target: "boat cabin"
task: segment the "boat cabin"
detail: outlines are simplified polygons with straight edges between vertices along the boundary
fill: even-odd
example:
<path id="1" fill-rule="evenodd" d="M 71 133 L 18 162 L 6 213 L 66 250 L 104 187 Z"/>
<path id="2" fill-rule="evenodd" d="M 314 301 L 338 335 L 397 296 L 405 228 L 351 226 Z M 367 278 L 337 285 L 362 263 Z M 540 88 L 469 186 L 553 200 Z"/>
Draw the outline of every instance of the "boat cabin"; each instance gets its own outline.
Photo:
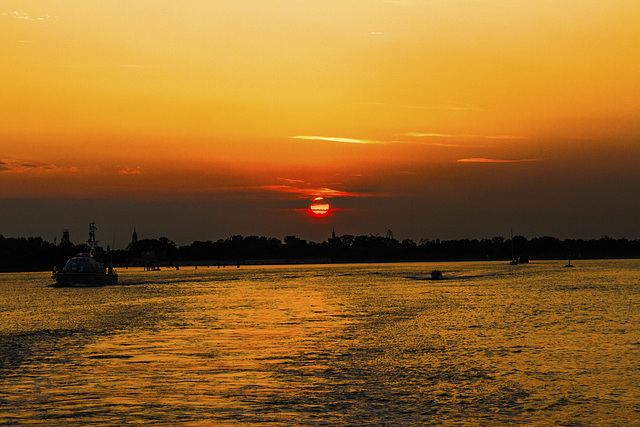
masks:
<path id="1" fill-rule="evenodd" d="M 92 257 L 88 254 L 84 253 L 80 253 L 73 257 L 68 260 L 62 271 L 68 272 L 72 272 L 95 273 L 105 274 L 106 270 L 103 264 L 98 262 Z"/>

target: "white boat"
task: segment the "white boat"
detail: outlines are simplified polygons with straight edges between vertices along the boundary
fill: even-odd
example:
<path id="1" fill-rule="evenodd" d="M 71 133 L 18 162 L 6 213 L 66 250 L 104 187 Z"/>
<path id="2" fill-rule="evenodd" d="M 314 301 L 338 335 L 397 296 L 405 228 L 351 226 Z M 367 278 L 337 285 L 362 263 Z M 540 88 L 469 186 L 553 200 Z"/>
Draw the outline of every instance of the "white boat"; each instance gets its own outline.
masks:
<path id="1" fill-rule="evenodd" d="M 96 227 L 93 221 L 90 225 L 90 236 L 89 241 L 90 253 L 80 253 L 69 259 L 62 270 L 58 270 L 54 269 L 52 276 L 56 281 L 56 286 L 94 286 L 113 285 L 117 284 L 118 276 L 115 270 L 110 265 L 107 269 L 103 263 L 96 261 L 93 256 L 96 245 L 95 234 Z"/>
<path id="2" fill-rule="evenodd" d="M 63 269 L 58 271 L 54 271 L 52 275 L 58 286 L 94 286 L 113 285 L 117 284 L 118 276 L 116 272 L 111 267 L 105 268 L 104 264 L 96 261 L 91 254 L 85 253 L 79 253 L 68 260 Z"/>

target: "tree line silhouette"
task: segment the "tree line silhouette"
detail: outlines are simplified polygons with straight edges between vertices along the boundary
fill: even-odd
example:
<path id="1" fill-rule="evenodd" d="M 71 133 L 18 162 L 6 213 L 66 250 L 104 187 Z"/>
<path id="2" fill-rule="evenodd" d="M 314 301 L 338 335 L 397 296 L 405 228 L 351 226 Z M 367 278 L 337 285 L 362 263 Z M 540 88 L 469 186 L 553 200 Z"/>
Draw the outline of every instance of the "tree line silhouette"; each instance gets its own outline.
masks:
<path id="1" fill-rule="evenodd" d="M 551 259 L 630 258 L 640 257 L 640 240 L 615 239 L 607 237 L 595 240 L 569 239 L 562 240 L 549 236 L 527 239 L 522 236 L 514 236 L 512 241 L 503 237 L 484 239 L 435 240 L 423 239 L 417 243 L 410 239 L 398 240 L 392 238 L 368 235 L 343 235 L 318 243 L 301 239 L 295 236 L 287 236 L 282 240 L 271 237 L 233 235 L 228 238 L 215 241 L 195 241 L 189 245 L 179 246 L 166 237 L 140 240 L 132 243 L 125 249 L 113 250 L 96 247 L 96 258 L 104 262 L 113 262 L 116 266 L 233 264 L 253 261 L 272 262 L 276 260 L 294 262 L 310 261 L 343 263 L 349 262 L 431 261 L 482 260 L 509 260 L 513 256 L 534 259 Z M 62 267 L 68 258 L 78 253 L 88 251 L 87 244 L 75 245 L 67 241 L 58 245 L 45 241 L 41 237 L 18 238 L 6 238 L 0 234 L 0 272 L 51 270 L 55 266 Z"/>

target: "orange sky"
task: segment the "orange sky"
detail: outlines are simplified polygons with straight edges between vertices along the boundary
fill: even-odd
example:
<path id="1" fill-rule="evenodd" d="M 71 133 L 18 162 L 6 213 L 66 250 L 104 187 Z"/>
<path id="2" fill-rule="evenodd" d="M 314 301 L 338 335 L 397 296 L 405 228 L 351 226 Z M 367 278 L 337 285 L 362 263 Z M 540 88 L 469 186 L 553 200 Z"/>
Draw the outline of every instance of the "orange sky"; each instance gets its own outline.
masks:
<path id="1" fill-rule="evenodd" d="M 582 193 L 633 192 L 639 168 L 640 102 L 640 4 L 635 0 L 537 0 L 311 0 L 121 1 L 107 0 L 4 1 L 0 6 L 0 198 L 5 199 L 90 199 L 163 201 L 180 200 L 311 200 L 319 188 L 335 191 L 337 202 L 349 207 L 345 200 L 386 199 L 401 197 L 413 208 L 428 213 L 426 200 L 436 197 L 472 198 L 483 190 L 493 198 L 512 180 L 540 183 L 538 204 L 553 200 L 558 180 L 578 183 Z M 375 228 L 416 219 L 389 212 L 376 219 Z M 382 209 L 358 204 L 358 209 Z"/>

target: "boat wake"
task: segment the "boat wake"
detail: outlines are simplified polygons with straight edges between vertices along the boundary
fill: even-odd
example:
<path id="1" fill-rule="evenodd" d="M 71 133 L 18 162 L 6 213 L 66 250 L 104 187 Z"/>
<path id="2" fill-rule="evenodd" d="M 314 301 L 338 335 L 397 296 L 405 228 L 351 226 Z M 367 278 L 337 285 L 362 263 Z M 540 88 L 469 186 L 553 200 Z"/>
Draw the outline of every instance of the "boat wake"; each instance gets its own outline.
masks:
<path id="1" fill-rule="evenodd" d="M 448 274 L 445 272 L 443 272 L 441 277 L 433 277 L 430 275 L 406 276 L 406 278 L 410 280 L 423 281 L 437 281 L 468 280 L 486 277 L 496 276 L 496 273 L 492 273 L 473 275 L 459 275 L 454 273 L 452 274 Z"/>

